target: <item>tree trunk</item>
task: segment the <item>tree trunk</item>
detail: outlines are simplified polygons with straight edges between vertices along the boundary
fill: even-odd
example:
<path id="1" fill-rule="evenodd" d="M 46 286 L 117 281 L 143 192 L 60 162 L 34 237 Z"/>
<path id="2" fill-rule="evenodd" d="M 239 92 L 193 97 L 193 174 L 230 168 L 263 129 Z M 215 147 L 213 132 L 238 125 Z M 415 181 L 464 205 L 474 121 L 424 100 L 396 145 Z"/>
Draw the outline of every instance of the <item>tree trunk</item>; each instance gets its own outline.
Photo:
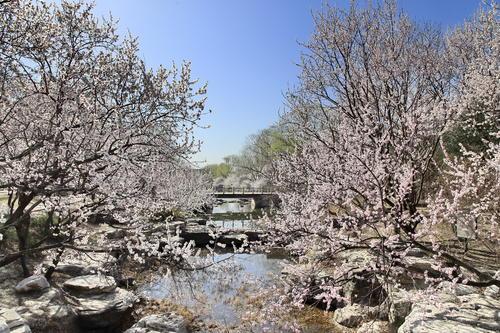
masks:
<path id="1" fill-rule="evenodd" d="M 18 239 L 18 248 L 19 252 L 24 252 L 28 247 L 29 228 L 30 224 L 30 214 L 25 214 L 18 222 L 16 225 L 16 231 Z M 23 253 L 20 258 L 20 262 L 22 267 L 24 276 L 27 277 L 31 275 L 28 266 L 27 267 L 26 255 Z"/>
<path id="2" fill-rule="evenodd" d="M 24 193 L 20 193 L 19 200 L 19 209 L 21 209 L 20 216 L 15 225 L 16 232 L 18 240 L 18 249 L 22 254 L 20 260 L 24 276 L 27 277 L 31 275 L 27 263 L 26 256 L 23 252 L 27 250 L 28 246 L 29 231 L 31 219 L 30 218 L 30 214 L 24 212 L 24 208 L 27 206 L 33 197 L 32 195 L 25 195 Z"/>

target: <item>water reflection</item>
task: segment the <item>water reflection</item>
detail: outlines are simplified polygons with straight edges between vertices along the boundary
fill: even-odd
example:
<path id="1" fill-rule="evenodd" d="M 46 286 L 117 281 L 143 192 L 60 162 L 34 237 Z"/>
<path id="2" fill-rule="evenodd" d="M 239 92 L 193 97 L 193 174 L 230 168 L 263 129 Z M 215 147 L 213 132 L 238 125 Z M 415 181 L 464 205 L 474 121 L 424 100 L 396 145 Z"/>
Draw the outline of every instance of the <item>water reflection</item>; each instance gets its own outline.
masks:
<path id="1" fill-rule="evenodd" d="M 214 259 L 217 261 L 226 260 L 214 269 L 192 272 L 178 272 L 170 276 L 162 277 L 141 287 L 140 291 L 144 296 L 155 299 L 167 299 L 190 309 L 205 319 L 213 320 L 220 324 L 227 325 L 239 324 L 240 309 L 236 308 L 233 302 L 242 300 L 234 299 L 245 293 L 253 293 L 252 287 L 258 286 L 262 287 L 272 282 L 273 274 L 279 274 L 281 267 L 280 263 L 282 259 L 269 257 L 265 254 L 227 254 L 216 255 Z"/>
<path id="2" fill-rule="evenodd" d="M 185 306 L 194 312 L 202 319 L 215 322 L 220 325 L 227 326 L 237 325 L 240 321 L 241 313 L 245 311 L 245 295 L 253 295 L 258 294 L 259 290 L 272 282 L 275 275 L 281 272 L 281 264 L 286 257 L 283 253 L 263 254 L 247 254 L 219 253 L 212 256 L 213 262 L 223 261 L 217 265 L 201 271 L 189 272 L 183 271 L 175 272 L 168 276 L 159 277 L 153 281 L 142 286 L 139 290 L 143 296 L 158 300 L 165 299 L 177 304 Z M 254 213 L 252 200 L 245 200 L 223 199 L 213 208 L 213 213 L 207 223 L 228 229 L 255 229 L 256 225 L 252 215 Z"/>
<path id="3" fill-rule="evenodd" d="M 251 199 L 219 199 L 217 203 L 213 208 L 212 214 L 238 213 L 249 213 L 253 211 L 253 205 Z"/>
<path id="4" fill-rule="evenodd" d="M 212 220 L 207 222 L 207 225 L 211 225 L 224 229 L 229 229 L 250 230 L 255 230 L 257 227 L 256 223 L 252 220 Z"/>

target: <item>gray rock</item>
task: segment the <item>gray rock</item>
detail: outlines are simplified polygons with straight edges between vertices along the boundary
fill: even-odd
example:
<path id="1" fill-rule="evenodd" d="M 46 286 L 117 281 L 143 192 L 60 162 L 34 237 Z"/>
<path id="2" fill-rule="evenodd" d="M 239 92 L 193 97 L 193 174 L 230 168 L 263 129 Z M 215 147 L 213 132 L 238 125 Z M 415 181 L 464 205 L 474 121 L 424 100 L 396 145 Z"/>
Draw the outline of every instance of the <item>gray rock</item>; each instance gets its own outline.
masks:
<path id="1" fill-rule="evenodd" d="M 500 321 L 497 316 L 500 311 L 500 300 L 495 299 L 476 294 L 471 294 L 464 296 L 458 296 L 459 303 L 444 302 L 446 303 L 436 302 L 416 303 L 402 325 L 398 328 L 398 333 L 439 333 L 443 332 L 464 333 L 491 333 L 500 331 Z"/>
<path id="2" fill-rule="evenodd" d="M 490 297 L 495 298 L 499 298 L 500 296 L 500 289 L 498 286 L 494 285 L 492 286 L 488 286 L 490 287 L 485 288 L 484 293 L 484 295 Z"/>
<path id="3" fill-rule="evenodd" d="M 186 221 L 188 223 L 195 223 L 201 225 L 206 225 L 207 221 L 208 220 L 200 217 L 193 217 L 191 218 L 187 218 Z"/>
<path id="4" fill-rule="evenodd" d="M 4 322 L 4 330 L 6 325 L 8 329 L 7 332 L 11 332 L 20 333 L 22 332 L 27 333 L 31 333 L 31 331 L 25 320 L 13 309 L 0 309 L 0 322 Z"/>
<path id="5" fill-rule="evenodd" d="M 72 306 L 78 317 L 78 323 L 81 327 L 92 329 L 113 328 L 120 324 L 126 316 L 130 314 L 136 301 L 138 300 L 137 296 L 130 292 L 120 288 L 116 288 L 111 292 L 107 292 L 95 295 L 86 295 L 84 294 L 73 298 L 73 300 L 76 304 Z"/>
<path id="6" fill-rule="evenodd" d="M 350 327 L 350 328 L 359 326 L 363 321 L 369 320 L 380 319 L 384 320 L 387 319 L 387 314 L 386 305 L 376 306 L 366 306 L 358 304 L 354 304 L 335 310 L 333 319 L 337 323 L 343 326 Z"/>
<path id="7" fill-rule="evenodd" d="M 8 333 L 10 332 L 10 328 L 9 327 L 5 321 L 6 320 L 0 319 L 0 333 Z"/>
<path id="8" fill-rule="evenodd" d="M 389 332 L 390 328 L 389 322 L 377 320 L 374 320 L 369 322 L 364 323 L 360 326 L 356 332 L 359 333 L 385 333 Z"/>
<path id="9" fill-rule="evenodd" d="M 462 284 L 454 284 L 450 282 L 446 281 L 444 281 L 439 284 L 439 287 L 445 292 L 447 292 L 457 296 L 462 296 L 477 293 L 479 292 L 479 289 L 475 287 Z"/>
<path id="10" fill-rule="evenodd" d="M 40 291 L 49 288 L 50 286 L 47 280 L 44 275 L 33 275 L 20 281 L 15 287 L 16 292 L 21 293 L 25 293 L 35 291 Z"/>
<path id="11" fill-rule="evenodd" d="M 378 279 L 374 279 L 371 273 L 366 271 L 365 268 L 371 265 L 371 263 L 377 260 L 375 256 L 368 251 L 364 250 L 349 250 L 339 254 L 338 259 L 342 261 L 344 267 L 353 273 L 354 278 L 343 286 L 343 293 L 349 304 L 357 303 L 370 306 L 374 306 L 382 304 L 387 296 L 385 289 L 380 283 Z"/>
<path id="12" fill-rule="evenodd" d="M 388 318 L 390 323 L 398 326 L 403 323 L 408 314 L 412 311 L 414 305 L 415 299 L 414 291 L 410 290 L 399 289 L 393 288 L 389 295 L 389 311 Z M 440 292 L 442 293 L 433 294 L 434 298 L 433 302 L 442 303 L 452 303 L 456 304 L 460 302 L 458 297 L 450 293 Z"/>
<path id="13" fill-rule="evenodd" d="M 60 264 L 55 268 L 55 272 L 64 274 L 75 277 L 85 275 L 91 275 L 97 273 L 99 269 L 97 266 L 92 266 L 76 264 Z"/>
<path id="14" fill-rule="evenodd" d="M 64 282 L 63 287 L 72 293 L 87 294 L 92 295 L 113 292 L 117 286 L 114 278 L 110 276 L 100 275 L 84 275 L 86 276 L 81 276 L 70 279 Z"/>
<path id="15" fill-rule="evenodd" d="M 160 315 L 152 315 L 145 317 L 141 319 L 129 329 L 123 333 L 188 333 L 185 319 L 181 316 L 173 312 Z"/>
<path id="16" fill-rule="evenodd" d="M 65 301 L 62 296 L 60 291 L 54 288 L 50 288 L 40 296 L 35 298 L 28 297 L 21 299 L 21 305 L 16 308 L 17 313 L 21 315 L 32 329 L 38 332 L 57 332 L 76 331 L 70 328 L 74 328 L 76 315 L 69 305 Z"/>
<path id="17" fill-rule="evenodd" d="M 30 333 L 32 332 L 28 325 L 23 325 L 11 329 L 10 332 L 11 333 Z"/>
<path id="18" fill-rule="evenodd" d="M 238 246 L 242 244 L 248 240 L 248 237 L 243 233 L 234 233 L 232 232 L 222 235 L 220 239 L 217 241 L 227 245 L 234 245 Z"/>
<path id="19" fill-rule="evenodd" d="M 397 325 L 401 324 L 405 319 L 407 315 L 411 312 L 412 302 L 412 293 L 409 291 L 401 289 L 394 289 L 389 294 L 389 313 L 388 317 L 390 323 Z"/>
<path id="20" fill-rule="evenodd" d="M 437 270 L 437 269 L 433 267 L 436 263 L 434 259 L 426 257 L 418 257 L 408 256 L 404 258 L 404 264 L 409 270 L 422 273 L 426 272 L 433 276 L 440 276 L 441 272 Z"/>
<path id="21" fill-rule="evenodd" d="M 343 326 L 350 327 L 350 328 L 358 326 L 363 320 L 367 315 L 364 307 L 358 304 L 354 304 L 335 310 L 333 319 L 339 324 Z"/>

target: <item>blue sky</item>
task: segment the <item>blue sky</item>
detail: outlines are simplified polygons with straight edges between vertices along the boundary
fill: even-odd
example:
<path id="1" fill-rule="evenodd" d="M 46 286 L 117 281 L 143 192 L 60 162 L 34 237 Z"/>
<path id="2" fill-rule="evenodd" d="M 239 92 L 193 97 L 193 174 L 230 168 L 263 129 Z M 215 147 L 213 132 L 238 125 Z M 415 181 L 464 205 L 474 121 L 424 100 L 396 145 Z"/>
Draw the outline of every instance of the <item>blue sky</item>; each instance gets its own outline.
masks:
<path id="1" fill-rule="evenodd" d="M 203 120 L 210 128 L 197 131 L 198 137 L 204 142 L 197 160 L 212 163 L 221 161 L 224 156 L 236 153 L 242 148 L 248 136 L 268 126 L 277 120 L 283 105 L 283 94 L 287 87 L 294 85 L 299 71 L 296 64 L 299 60 L 301 49 L 297 42 L 307 40 L 313 29 L 311 12 L 320 9 L 324 0 L 103 0 L 96 0 L 96 14 L 105 15 L 112 13 L 113 17 L 119 20 L 119 31 L 125 35 L 128 31 L 139 38 L 142 56 L 149 66 L 155 67 L 161 64 L 179 63 L 183 60 L 192 61 L 193 76 L 208 84 L 208 107 L 213 112 Z M 463 22 L 465 18 L 470 17 L 480 4 L 480 0 L 399 0 L 399 4 L 415 19 L 434 23 L 446 28 Z M 346 7 L 348 0 L 330 0 L 331 4 Z"/>

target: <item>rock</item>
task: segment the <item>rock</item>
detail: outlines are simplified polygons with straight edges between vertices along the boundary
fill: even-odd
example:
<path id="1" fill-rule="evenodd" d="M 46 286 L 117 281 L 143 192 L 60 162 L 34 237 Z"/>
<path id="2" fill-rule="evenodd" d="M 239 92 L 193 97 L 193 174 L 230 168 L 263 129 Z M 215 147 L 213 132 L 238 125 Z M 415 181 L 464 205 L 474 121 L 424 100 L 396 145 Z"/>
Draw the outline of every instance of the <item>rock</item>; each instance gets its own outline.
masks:
<path id="1" fill-rule="evenodd" d="M 439 288 L 441 289 L 445 292 L 458 296 L 462 296 L 477 293 L 479 292 L 478 288 L 475 287 L 462 284 L 456 284 L 446 281 L 444 281 L 439 284 Z"/>
<path id="2" fill-rule="evenodd" d="M 374 306 L 382 304 L 385 301 L 387 294 L 384 288 L 380 283 L 378 279 L 374 277 L 372 273 L 365 270 L 373 261 L 376 261 L 376 256 L 365 250 L 351 250 L 340 253 L 339 258 L 345 268 L 353 273 L 353 279 L 343 286 L 343 294 L 349 304 L 357 303 L 370 306 Z"/>
<path id="3" fill-rule="evenodd" d="M 85 275 L 90 275 L 97 274 L 97 272 L 101 272 L 101 273 L 110 271 L 116 263 L 117 259 L 112 252 L 108 253 L 93 253 L 91 257 L 86 254 L 75 251 L 77 250 L 66 249 L 59 263 L 55 269 L 55 273 L 68 275 L 73 277 Z M 44 268 L 52 265 L 51 261 L 48 260 L 43 263 Z M 106 228 L 102 233 L 105 233 Z"/>
<path id="4" fill-rule="evenodd" d="M 185 319 L 181 316 L 175 313 L 165 313 L 167 314 L 156 315 L 152 315 L 145 317 L 141 319 L 129 329 L 123 333 L 188 333 L 187 327 Z"/>
<path id="5" fill-rule="evenodd" d="M 419 302 L 414 291 L 401 289 L 397 289 L 393 288 L 389 294 L 389 309 L 388 318 L 390 323 L 396 326 L 401 325 L 405 320 L 405 319 L 412 310 L 415 302 Z M 440 293 L 433 295 L 432 302 L 443 303 L 455 303 L 459 302 L 459 298 L 457 296 L 447 293 Z M 430 301 L 427 298 L 426 301 Z"/>
<path id="6" fill-rule="evenodd" d="M 78 276 L 87 275 L 91 275 L 97 273 L 99 269 L 97 266 L 91 266 L 76 264 L 61 264 L 57 266 L 56 265 L 55 272 L 64 274 L 75 277 Z"/>
<path id="7" fill-rule="evenodd" d="M 228 245 L 232 245 L 239 246 L 246 242 L 247 242 L 248 238 L 244 233 L 235 233 L 231 232 L 226 234 L 222 235 L 220 239 L 218 239 L 218 242 Z"/>
<path id="8" fill-rule="evenodd" d="M 432 276 L 440 276 L 443 274 L 434 267 L 436 263 L 434 259 L 426 257 L 421 256 L 423 257 L 406 256 L 403 262 L 406 267 L 411 271 L 422 273 L 426 272 Z"/>
<path id="9" fill-rule="evenodd" d="M 35 291 L 40 291 L 49 288 L 50 286 L 47 280 L 44 275 L 33 275 L 29 277 L 24 279 L 18 283 L 15 287 L 16 292 L 21 293 L 25 293 Z"/>
<path id="10" fill-rule="evenodd" d="M 364 323 L 360 326 L 356 332 L 359 333 L 385 333 L 390 332 L 390 326 L 388 322 L 384 321 L 376 320 L 375 320 L 368 322 Z"/>
<path id="11" fill-rule="evenodd" d="M 78 323 L 81 327 L 89 329 L 111 329 L 117 327 L 123 322 L 124 318 L 130 315 L 134 305 L 138 298 L 132 293 L 120 288 L 116 288 L 111 292 L 107 292 L 95 295 L 79 295 L 73 299 L 77 303 L 73 307 L 78 317 Z"/>
<path id="12" fill-rule="evenodd" d="M 443 332 L 464 333 L 491 333 L 500 331 L 500 321 L 497 316 L 500 311 L 500 300 L 487 297 L 477 294 L 472 294 L 458 297 L 458 303 L 424 302 L 414 304 L 410 313 L 406 318 L 404 322 L 398 329 L 398 333 L 439 333 Z"/>
<path id="13" fill-rule="evenodd" d="M 350 328 L 358 326 L 363 320 L 367 316 L 363 308 L 365 308 L 358 304 L 355 304 L 348 306 L 335 310 L 333 319 L 339 324 Z"/>
<path id="14" fill-rule="evenodd" d="M 387 314 L 386 305 L 376 306 L 366 306 L 358 304 L 353 304 L 339 309 L 335 310 L 333 319 L 340 325 L 352 328 L 360 325 L 363 321 L 375 319 L 383 320 L 387 319 Z"/>
<path id="15" fill-rule="evenodd" d="M 11 333 L 30 333 L 32 332 L 28 325 L 24 325 L 23 326 L 19 326 L 11 329 L 10 332 Z"/>
<path id="16" fill-rule="evenodd" d="M 389 313 L 388 317 L 390 323 L 394 324 L 397 326 L 401 324 L 405 319 L 407 315 L 411 312 L 412 302 L 412 296 L 411 292 L 401 289 L 394 289 L 389 294 Z"/>
<path id="17" fill-rule="evenodd" d="M 356 274 L 359 278 L 352 277 L 354 278 L 343 286 L 343 293 L 347 300 L 351 304 L 356 303 L 365 305 L 370 306 L 376 306 L 381 304 L 386 300 L 387 295 L 385 290 L 378 280 L 371 277 L 371 274 L 367 274 L 363 272 L 359 272 L 361 273 Z"/>
<path id="18" fill-rule="evenodd" d="M 495 285 L 494 285 L 487 287 L 484 291 L 484 295 L 490 297 L 495 298 L 499 298 L 500 296 L 500 288 L 497 286 Z"/>
<path id="19" fill-rule="evenodd" d="M 6 323 L 9 328 L 14 328 L 12 327 L 20 326 L 26 324 L 25 320 L 14 310 L 12 309 L 0 309 L 0 318 Z"/>
<path id="20" fill-rule="evenodd" d="M 0 323 L 2 323 L 3 329 L 7 332 L 16 333 L 31 333 L 30 327 L 26 323 L 26 322 L 15 310 L 11 309 L 0 309 Z M 7 329 L 4 328 L 7 327 Z"/>
<path id="21" fill-rule="evenodd" d="M 190 218 L 187 218 L 186 221 L 188 223 L 195 223 L 201 225 L 206 225 L 207 221 L 206 219 L 199 217 L 194 217 Z"/>
<path id="22" fill-rule="evenodd" d="M 0 333 L 9 333 L 10 331 L 10 329 L 6 322 L 2 319 L 0 319 Z"/>
<path id="23" fill-rule="evenodd" d="M 64 300 L 60 291 L 54 288 L 50 288 L 37 298 L 25 298 L 21 300 L 21 305 L 16 308 L 17 313 L 21 315 L 26 321 L 30 328 L 38 332 L 64 332 L 75 331 L 75 322 L 76 314 Z"/>
<path id="24" fill-rule="evenodd" d="M 63 287 L 73 293 L 79 293 L 92 295 L 104 293 L 109 293 L 114 291 L 117 286 L 114 278 L 110 276 L 100 275 L 84 275 L 86 276 L 81 276 L 70 279 L 64 282 Z"/>

